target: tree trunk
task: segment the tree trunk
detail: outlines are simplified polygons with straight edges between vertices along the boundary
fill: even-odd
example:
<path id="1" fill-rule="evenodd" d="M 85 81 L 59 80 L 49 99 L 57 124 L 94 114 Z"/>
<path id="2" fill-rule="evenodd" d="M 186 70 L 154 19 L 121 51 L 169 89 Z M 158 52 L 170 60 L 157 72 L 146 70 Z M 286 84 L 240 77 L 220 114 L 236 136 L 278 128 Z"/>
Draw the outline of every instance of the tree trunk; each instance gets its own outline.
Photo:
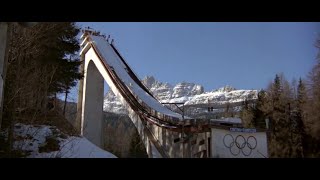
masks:
<path id="1" fill-rule="evenodd" d="M 10 123 L 8 135 L 9 153 L 12 158 L 13 156 L 13 151 L 14 135 L 14 129 L 15 121 L 15 117 L 14 113 L 15 114 L 14 110 L 11 110 L 10 114 L 9 118 L 10 116 Z"/>
<path id="2" fill-rule="evenodd" d="M 54 96 L 54 103 L 53 106 L 54 104 L 54 109 L 56 109 L 57 105 L 57 93 L 55 93 Z"/>
<path id="3" fill-rule="evenodd" d="M 68 94 L 68 90 L 66 90 L 65 93 L 65 97 L 63 111 L 63 115 L 65 116 L 66 105 L 67 101 Z"/>

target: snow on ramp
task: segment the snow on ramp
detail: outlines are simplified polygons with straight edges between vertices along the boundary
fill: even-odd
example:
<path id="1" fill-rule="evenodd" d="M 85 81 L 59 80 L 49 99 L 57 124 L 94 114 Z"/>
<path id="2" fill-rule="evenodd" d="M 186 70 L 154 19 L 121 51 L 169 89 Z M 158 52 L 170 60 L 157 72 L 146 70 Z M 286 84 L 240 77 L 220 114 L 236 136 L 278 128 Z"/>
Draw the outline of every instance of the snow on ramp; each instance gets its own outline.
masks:
<path id="1" fill-rule="evenodd" d="M 163 114 L 180 119 L 181 121 L 182 119 L 182 115 L 174 112 L 168 109 L 142 89 L 130 76 L 127 71 L 126 68 L 125 64 L 124 64 L 108 42 L 102 37 L 98 36 L 91 36 L 93 35 L 89 36 L 92 38 L 92 42 L 95 48 L 97 48 L 100 54 L 107 64 L 113 68 L 117 75 L 128 88 L 131 92 L 145 103 L 151 108 Z M 189 117 L 185 117 L 186 120 Z"/>

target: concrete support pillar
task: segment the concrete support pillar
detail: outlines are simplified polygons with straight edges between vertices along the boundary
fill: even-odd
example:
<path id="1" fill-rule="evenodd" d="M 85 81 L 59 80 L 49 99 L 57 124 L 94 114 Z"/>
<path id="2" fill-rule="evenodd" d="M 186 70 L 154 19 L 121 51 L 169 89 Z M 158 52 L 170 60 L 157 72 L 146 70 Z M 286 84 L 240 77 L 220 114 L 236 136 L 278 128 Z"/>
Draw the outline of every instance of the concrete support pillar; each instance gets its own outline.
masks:
<path id="1" fill-rule="evenodd" d="M 84 78 L 80 80 L 78 86 L 78 95 L 77 112 L 76 119 L 73 124 L 74 128 L 80 133 L 81 133 L 82 115 L 82 107 L 83 97 L 83 93 L 84 85 L 83 87 L 84 79 Z M 86 55 L 82 54 L 80 60 L 83 63 L 80 66 L 80 73 L 83 74 L 84 74 L 84 69 L 85 63 L 84 65 L 85 60 L 85 56 Z"/>
<path id="2" fill-rule="evenodd" d="M 94 63 L 91 60 L 88 65 L 84 74 L 84 80 L 83 98 L 82 104 L 83 106 L 82 113 L 83 119 L 81 129 L 81 134 L 99 147 L 103 148 L 103 104 L 104 80 L 101 74 Z"/>

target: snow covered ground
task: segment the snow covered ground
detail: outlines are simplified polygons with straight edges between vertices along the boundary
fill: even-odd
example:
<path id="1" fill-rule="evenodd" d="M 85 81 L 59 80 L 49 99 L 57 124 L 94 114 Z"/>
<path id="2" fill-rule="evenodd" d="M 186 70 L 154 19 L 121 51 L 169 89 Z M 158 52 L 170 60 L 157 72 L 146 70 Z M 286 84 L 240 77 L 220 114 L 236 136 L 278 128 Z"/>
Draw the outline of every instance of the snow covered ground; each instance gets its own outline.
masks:
<path id="1" fill-rule="evenodd" d="M 14 148 L 29 152 L 27 158 L 117 158 L 112 154 L 102 149 L 91 143 L 90 141 L 83 137 L 69 136 L 65 135 L 56 128 L 57 127 L 42 125 L 27 125 L 19 123 L 15 125 L 15 136 L 16 140 L 14 143 Z M 51 150 L 53 149 L 55 151 L 50 151 L 50 149 L 44 147 L 48 146 L 49 141 L 54 142 L 59 142 L 55 150 L 52 145 Z M 48 149 L 40 151 L 39 153 L 40 149 Z"/>
<path id="2" fill-rule="evenodd" d="M 239 118 L 235 118 L 229 117 L 228 118 L 216 119 L 211 119 L 209 120 L 213 122 L 226 123 L 224 122 L 230 123 L 234 123 L 241 124 L 242 122 L 243 121 Z"/>

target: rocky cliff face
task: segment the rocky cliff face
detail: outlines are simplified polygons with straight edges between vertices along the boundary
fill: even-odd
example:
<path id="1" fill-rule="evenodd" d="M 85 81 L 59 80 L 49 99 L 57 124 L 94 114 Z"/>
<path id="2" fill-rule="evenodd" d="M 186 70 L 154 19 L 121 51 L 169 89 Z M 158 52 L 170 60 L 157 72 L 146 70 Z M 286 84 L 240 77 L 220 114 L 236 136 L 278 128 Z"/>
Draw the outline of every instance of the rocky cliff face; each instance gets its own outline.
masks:
<path id="1" fill-rule="evenodd" d="M 171 99 L 172 97 L 174 87 L 171 85 L 167 83 L 163 83 L 156 80 L 155 79 L 153 76 L 146 76 L 142 81 L 143 84 L 156 96 L 158 100 L 162 100 Z"/>
<path id="2" fill-rule="evenodd" d="M 173 89 L 172 99 L 173 98 L 189 97 L 192 96 L 202 94 L 204 92 L 204 88 L 200 85 L 197 85 L 193 83 L 181 82 L 183 83 L 178 83 Z"/>
<path id="3" fill-rule="evenodd" d="M 109 112 L 119 114 L 127 114 L 127 110 L 124 107 L 120 101 L 110 89 L 105 96 L 104 98 L 104 102 L 103 109 L 105 112 Z"/>

